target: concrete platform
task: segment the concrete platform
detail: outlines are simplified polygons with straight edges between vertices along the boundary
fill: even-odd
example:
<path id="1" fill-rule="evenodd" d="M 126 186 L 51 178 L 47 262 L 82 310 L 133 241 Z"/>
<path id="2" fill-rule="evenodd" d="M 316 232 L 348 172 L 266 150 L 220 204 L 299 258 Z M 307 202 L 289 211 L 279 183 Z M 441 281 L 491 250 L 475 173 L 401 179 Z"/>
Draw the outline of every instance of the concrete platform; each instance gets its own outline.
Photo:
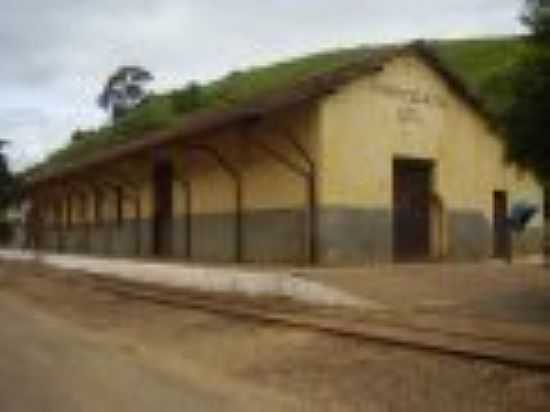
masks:
<path id="1" fill-rule="evenodd" d="M 178 263 L 155 262 L 135 259 L 105 258 L 76 255 L 65 255 L 46 253 L 37 254 L 25 251 L 0 249 L 0 259 L 20 261 L 37 261 L 57 268 L 73 270 L 99 274 L 106 274 L 137 282 L 158 284 L 171 287 L 195 289 L 201 291 L 240 293 L 250 296 L 260 296 L 265 295 L 289 298 L 302 302 L 315 305 L 344 306 L 375 310 L 383 310 L 382 306 L 373 301 L 359 298 L 352 293 L 342 291 L 315 281 L 294 277 L 291 270 L 264 270 L 239 267 L 215 267 Z"/>

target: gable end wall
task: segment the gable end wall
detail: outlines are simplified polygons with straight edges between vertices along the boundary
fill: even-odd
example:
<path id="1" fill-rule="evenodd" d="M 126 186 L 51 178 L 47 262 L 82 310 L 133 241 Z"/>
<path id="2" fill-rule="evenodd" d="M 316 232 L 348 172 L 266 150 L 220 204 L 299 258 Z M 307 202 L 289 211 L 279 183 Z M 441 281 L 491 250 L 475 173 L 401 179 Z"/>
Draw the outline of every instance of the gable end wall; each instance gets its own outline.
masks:
<path id="1" fill-rule="evenodd" d="M 434 161 L 431 237 L 431 258 L 480 259 L 491 256 L 493 247 L 493 190 L 508 191 L 509 205 L 519 200 L 527 200 L 542 208 L 542 191 L 530 173 L 518 171 L 504 162 L 502 145 L 486 120 L 450 88 L 441 76 L 413 53 L 391 59 L 380 73 L 359 79 L 322 101 L 320 113 L 320 139 L 321 163 L 319 180 L 320 222 L 320 245 L 322 260 L 327 263 L 341 263 L 389 260 L 393 259 L 393 188 L 392 160 L 397 157 L 425 159 Z M 527 253 L 540 251 L 542 220 L 540 214 L 531 224 L 526 234 L 516 241 L 516 250 Z"/>

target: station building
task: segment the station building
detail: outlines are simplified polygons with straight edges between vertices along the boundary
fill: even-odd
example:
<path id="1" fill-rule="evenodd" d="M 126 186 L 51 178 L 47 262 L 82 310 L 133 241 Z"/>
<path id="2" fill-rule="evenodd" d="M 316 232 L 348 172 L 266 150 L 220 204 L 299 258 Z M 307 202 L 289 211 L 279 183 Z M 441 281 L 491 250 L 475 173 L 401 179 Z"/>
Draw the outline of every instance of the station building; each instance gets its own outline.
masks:
<path id="1" fill-rule="evenodd" d="M 249 262 L 336 265 L 350 265 L 401 260 L 475 260 L 505 256 L 511 248 L 516 254 L 542 251 L 543 219 L 540 212 L 521 235 L 511 239 L 505 219 L 514 203 L 527 202 L 543 210 L 543 190 L 531 173 L 507 163 L 497 126 L 479 98 L 423 43 L 372 51 L 354 63 L 305 78 L 296 83 L 236 106 L 203 111 L 188 115 L 178 127 L 141 136 L 50 171 L 37 171 L 29 176 L 28 191 L 33 200 L 32 236 L 35 247 L 58 252 L 119 256 L 163 257 L 202 262 Z"/>

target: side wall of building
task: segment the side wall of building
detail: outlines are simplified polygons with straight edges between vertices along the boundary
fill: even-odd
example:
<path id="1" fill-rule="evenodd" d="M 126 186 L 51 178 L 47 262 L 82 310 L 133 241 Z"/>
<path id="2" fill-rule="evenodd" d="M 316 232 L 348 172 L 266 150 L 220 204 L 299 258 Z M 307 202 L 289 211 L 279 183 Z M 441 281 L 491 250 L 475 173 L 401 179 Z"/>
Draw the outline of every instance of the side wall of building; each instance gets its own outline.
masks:
<path id="1" fill-rule="evenodd" d="M 307 189 L 305 179 L 291 165 L 306 170 L 307 166 L 294 143 L 305 150 L 309 158 L 317 159 L 316 105 L 284 113 L 257 124 L 233 128 L 216 135 L 192 139 L 190 145 L 204 145 L 218 153 L 228 165 L 223 165 L 212 154 L 199 150 L 188 150 L 185 145 L 172 147 L 173 159 L 184 158 L 183 162 L 173 161 L 179 166 L 176 172 L 179 182 L 189 182 L 191 197 L 191 211 L 190 250 L 192 259 L 207 261 L 217 260 L 234 261 L 238 258 L 238 218 L 237 185 L 240 184 L 241 192 L 240 257 L 245 262 L 306 262 L 308 253 L 307 236 Z M 176 219 L 180 224 L 174 239 L 174 253 L 184 257 L 185 241 L 181 234 L 185 230 L 186 192 L 181 190 L 175 191 Z M 237 176 L 231 174 L 227 166 L 233 169 Z"/>
<path id="2" fill-rule="evenodd" d="M 308 186 L 304 174 L 309 172 L 307 159 L 316 161 L 318 154 L 317 140 L 318 106 L 314 104 L 278 114 L 255 123 L 226 128 L 222 131 L 185 139 L 135 158 L 117 162 L 87 173 L 92 181 L 106 181 L 116 186 L 125 181 L 134 181 L 138 188 L 124 186 L 123 219 L 118 218 L 116 193 L 111 186 L 101 186 L 102 201 L 100 222 L 95 216 L 96 202 L 91 186 L 78 182 L 71 196 L 72 212 L 69 220 L 67 194 L 61 196 L 59 204 L 61 220 L 59 225 L 52 202 L 45 210 L 45 233 L 42 240 L 44 247 L 69 253 L 90 253 L 114 256 L 153 255 L 155 239 L 155 202 L 154 163 L 160 152 L 172 165 L 172 219 L 162 235 L 166 256 L 199 261 L 236 261 L 240 255 L 241 261 L 256 262 L 306 262 L 309 254 L 308 233 Z M 140 214 L 136 215 L 136 194 L 140 200 Z M 238 215 L 238 185 L 240 189 L 240 219 Z M 83 198 L 85 206 L 79 205 Z"/>
<path id="3" fill-rule="evenodd" d="M 519 200 L 531 202 L 542 209 L 542 191 L 530 174 L 505 165 L 502 146 L 496 133 L 478 113 L 451 89 L 447 83 L 418 57 L 411 54 L 392 59 L 380 73 L 357 80 L 323 101 L 321 109 L 321 151 L 320 200 L 322 211 L 320 227 L 322 261 L 329 263 L 342 263 L 389 260 L 393 257 L 393 160 L 401 158 L 433 161 L 431 223 L 431 254 L 433 258 L 460 259 L 477 259 L 489 257 L 493 252 L 493 191 L 507 191 L 510 205 Z M 517 250 L 525 253 L 539 251 L 542 221 L 540 213 L 517 243 Z"/>
<path id="4" fill-rule="evenodd" d="M 391 59 L 380 73 L 365 76 L 316 103 L 276 114 L 252 124 L 242 124 L 217 132 L 180 140 L 171 145 L 83 172 L 80 179 L 66 178 L 64 184 L 39 188 L 38 196 L 49 200 L 40 207 L 45 229 L 39 241 L 43 248 L 68 253 L 89 253 L 113 256 L 152 256 L 159 236 L 155 231 L 155 166 L 160 155 L 172 164 L 172 218 L 162 234 L 163 255 L 197 261 L 306 262 L 311 253 L 310 235 L 316 231 L 321 264 L 358 264 L 377 261 L 391 261 L 394 257 L 393 163 L 395 159 L 420 159 L 433 163 L 430 208 L 430 258 L 467 260 L 487 258 L 494 253 L 494 191 L 507 192 L 509 210 L 516 202 L 527 201 L 542 209 L 542 191 L 530 174 L 504 163 L 502 146 L 496 133 L 481 116 L 450 88 L 443 78 L 412 53 Z M 529 253 L 541 251 L 542 217 L 540 212 L 523 234 L 513 237 L 515 253 Z M 311 209 L 311 185 L 313 178 L 317 188 L 315 211 Z M 117 199 L 117 186 L 123 187 L 123 199 Z M 312 229 L 313 213 L 318 217 L 318 225 Z M 101 197 L 99 218 L 97 192 Z"/>

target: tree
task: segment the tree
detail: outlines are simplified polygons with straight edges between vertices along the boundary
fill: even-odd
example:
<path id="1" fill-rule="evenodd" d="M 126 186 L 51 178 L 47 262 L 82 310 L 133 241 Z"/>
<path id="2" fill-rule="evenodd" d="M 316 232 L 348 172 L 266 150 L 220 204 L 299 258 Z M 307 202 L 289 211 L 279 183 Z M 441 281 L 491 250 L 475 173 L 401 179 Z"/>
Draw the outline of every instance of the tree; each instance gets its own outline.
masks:
<path id="1" fill-rule="evenodd" d="M 521 18 L 522 22 L 532 30 L 535 40 L 547 42 L 550 40 L 550 1 L 546 0 L 525 0 L 525 7 L 524 12 Z"/>
<path id="2" fill-rule="evenodd" d="M 115 71 L 108 79 L 101 94 L 98 97 L 98 105 L 103 109 L 110 112 L 114 122 L 124 116 L 127 112 L 141 103 L 146 96 L 145 84 L 153 79 L 152 74 L 147 70 L 138 66 L 122 66 Z"/>
<path id="3" fill-rule="evenodd" d="M 5 154 L 3 150 L 7 143 L 6 141 L 0 140 L 0 216 L 3 214 L 13 199 L 12 197 L 15 193 L 15 179 L 9 169 L 7 159 Z"/>
<path id="4" fill-rule="evenodd" d="M 507 133 L 505 134 L 508 157 L 517 163 L 534 171 L 544 186 L 545 207 L 543 211 L 545 221 L 544 252 L 546 265 L 550 265 L 550 123 L 548 115 L 550 111 L 550 0 L 525 0 L 525 9 L 522 18 L 523 23 L 530 29 L 531 35 L 529 39 L 530 46 L 521 63 L 511 78 L 512 89 L 514 93 L 513 100 L 503 114 L 504 123 Z"/>
<path id="5" fill-rule="evenodd" d="M 0 139 L 0 217 L 7 208 L 20 200 L 21 194 L 21 190 L 20 179 L 10 170 L 5 152 L 2 150 L 9 143 Z"/>
<path id="6" fill-rule="evenodd" d="M 508 157 L 520 165 L 533 170 L 543 183 L 550 183 L 550 124 L 548 115 L 550 108 L 550 1 L 540 0 L 526 0 L 525 9 L 522 20 L 531 30 L 529 41 L 530 45 L 522 60 L 511 76 L 511 86 L 513 93 L 513 101 L 504 111 L 502 115 L 506 133 L 505 134 Z"/>
<path id="7" fill-rule="evenodd" d="M 17 180 L 14 175 L 10 172 L 6 156 L 3 150 L 7 143 L 6 141 L 0 140 L 0 244 L 8 242 L 10 240 L 12 233 L 12 228 L 5 220 L 5 214 L 9 206 L 11 206 L 17 200 L 19 192 L 18 187 Z"/>

